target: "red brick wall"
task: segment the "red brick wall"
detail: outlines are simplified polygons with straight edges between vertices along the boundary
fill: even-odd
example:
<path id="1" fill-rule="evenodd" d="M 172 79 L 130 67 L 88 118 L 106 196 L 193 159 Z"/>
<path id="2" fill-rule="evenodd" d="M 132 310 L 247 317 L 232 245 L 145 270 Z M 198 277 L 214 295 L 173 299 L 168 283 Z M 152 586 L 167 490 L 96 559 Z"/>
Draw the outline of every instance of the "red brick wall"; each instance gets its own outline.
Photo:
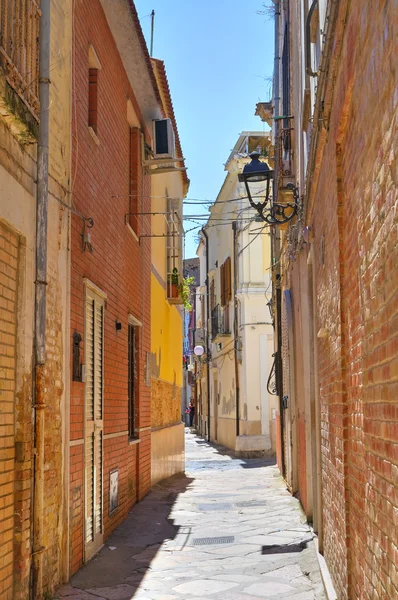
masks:
<path id="1" fill-rule="evenodd" d="M 104 523 L 105 537 L 124 519 L 132 505 L 150 489 L 150 430 L 139 433 L 140 443 L 130 444 L 127 435 L 108 438 L 109 434 L 127 431 L 128 424 L 128 315 L 131 314 L 141 321 L 139 361 L 139 404 L 137 428 L 150 427 L 150 389 L 144 382 L 146 352 L 150 352 L 150 238 L 135 239 L 125 223 L 125 215 L 129 213 L 130 167 L 129 153 L 130 143 L 130 129 L 127 121 L 126 106 L 127 98 L 134 98 L 99 0 L 88 3 L 79 1 L 75 4 L 74 25 L 74 75 L 73 98 L 76 108 L 73 121 L 73 194 L 75 210 L 94 219 L 94 226 L 90 231 L 93 251 L 82 251 L 83 220 L 74 214 L 72 225 L 72 255 L 71 334 L 77 331 L 84 337 L 84 290 L 83 279 L 87 278 L 107 294 L 104 313 Z M 76 445 L 71 448 L 70 514 L 71 518 L 70 560 L 72 574 L 82 565 L 83 554 L 84 492 L 83 445 Z M 97 143 L 88 130 L 88 45 L 93 44 L 102 67 L 98 74 L 98 96 Z M 83 436 L 84 383 L 71 382 L 71 440 L 81 440 Z M 109 517 L 109 471 L 119 468 L 119 505 L 117 510 Z M 140 186 L 144 194 L 138 201 L 138 211 L 150 211 L 150 182 L 146 176 Z M 139 233 L 150 234 L 150 218 L 140 216 L 138 220 Z M 122 323 L 122 329 L 116 332 L 115 323 L 116 319 Z M 137 179 L 143 175 L 137 171 Z M 81 344 L 82 357 L 85 350 Z"/>
<path id="2" fill-rule="evenodd" d="M 398 258 L 396 209 L 398 176 L 397 135 L 397 3 L 381 1 L 373 3 L 352 2 L 348 16 L 336 81 L 328 137 L 321 165 L 312 222 L 314 236 L 319 326 L 329 329 L 329 338 L 318 341 L 320 390 L 322 417 L 322 452 L 324 544 L 325 556 L 340 598 L 398 598 L 397 550 L 398 480 L 398 410 L 397 406 L 398 376 L 397 358 L 398 342 Z M 324 265 L 322 261 L 322 242 L 324 246 Z"/>

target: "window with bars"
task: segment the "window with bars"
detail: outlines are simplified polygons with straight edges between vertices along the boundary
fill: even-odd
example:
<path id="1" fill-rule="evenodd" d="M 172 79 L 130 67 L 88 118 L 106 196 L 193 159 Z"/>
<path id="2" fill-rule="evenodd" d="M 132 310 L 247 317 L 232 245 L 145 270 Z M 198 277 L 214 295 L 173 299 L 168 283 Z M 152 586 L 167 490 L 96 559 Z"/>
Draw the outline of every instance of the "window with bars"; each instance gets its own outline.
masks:
<path id="1" fill-rule="evenodd" d="M 39 0 L 0 0 L 0 66 L 4 71 L 7 81 L 22 100 L 37 121 L 39 118 L 39 35 L 40 19 L 41 13 Z"/>
<path id="2" fill-rule="evenodd" d="M 215 288 L 215 283 L 214 279 L 211 279 L 210 286 L 210 310 L 212 311 L 215 307 L 216 303 Z"/>
<path id="3" fill-rule="evenodd" d="M 138 394 L 138 328 L 130 324 L 128 326 L 128 427 L 129 437 L 132 438 L 136 437 L 135 431 Z"/>

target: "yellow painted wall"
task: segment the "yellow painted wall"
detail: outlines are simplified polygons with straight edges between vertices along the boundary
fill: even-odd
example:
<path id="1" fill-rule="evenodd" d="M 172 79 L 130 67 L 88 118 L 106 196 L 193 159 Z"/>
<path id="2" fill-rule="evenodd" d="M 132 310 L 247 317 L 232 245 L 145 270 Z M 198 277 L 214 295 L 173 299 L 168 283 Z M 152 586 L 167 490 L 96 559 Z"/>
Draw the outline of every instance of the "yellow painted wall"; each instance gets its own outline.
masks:
<path id="1" fill-rule="evenodd" d="M 151 275 L 151 313 L 152 317 L 151 330 L 152 366 L 152 377 L 159 378 L 181 387 L 182 385 L 182 343 L 183 337 L 181 308 L 177 306 L 170 305 L 166 299 L 166 290 L 159 282 L 154 274 Z"/>
<path id="2" fill-rule="evenodd" d="M 151 463 L 152 485 L 165 478 L 184 470 L 184 426 L 181 422 L 181 397 L 183 380 L 182 376 L 183 312 L 181 306 L 170 304 L 166 297 L 167 265 L 167 237 L 152 237 L 151 244 L 152 273 L 151 278 L 151 349 L 152 353 L 151 374 L 151 407 L 152 421 L 151 444 Z M 166 175 L 157 175 L 152 177 L 152 212 L 165 213 L 167 210 L 167 197 L 180 198 L 182 203 L 183 191 L 181 177 L 177 172 Z M 164 214 L 152 215 L 152 235 L 164 235 L 168 232 Z"/>

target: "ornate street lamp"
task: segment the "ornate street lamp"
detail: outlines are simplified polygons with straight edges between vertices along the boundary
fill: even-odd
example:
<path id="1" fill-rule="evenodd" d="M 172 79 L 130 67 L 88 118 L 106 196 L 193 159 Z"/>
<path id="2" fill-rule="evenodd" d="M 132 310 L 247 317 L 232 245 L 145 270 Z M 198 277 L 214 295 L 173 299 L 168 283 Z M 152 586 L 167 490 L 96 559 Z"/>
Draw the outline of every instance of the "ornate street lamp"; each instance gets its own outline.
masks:
<path id="1" fill-rule="evenodd" d="M 289 221 L 297 214 L 298 192 L 296 187 L 292 184 L 288 184 L 284 190 L 283 197 L 291 196 L 291 200 L 289 199 L 275 204 L 272 200 L 271 189 L 273 185 L 274 171 L 270 169 L 266 163 L 259 160 L 261 154 L 257 151 L 250 153 L 251 162 L 245 165 L 243 172 L 238 177 L 240 182 L 244 182 L 248 198 L 251 206 L 257 210 L 261 219 L 271 225 L 279 225 Z M 264 182 L 265 189 L 259 193 L 257 183 Z"/>

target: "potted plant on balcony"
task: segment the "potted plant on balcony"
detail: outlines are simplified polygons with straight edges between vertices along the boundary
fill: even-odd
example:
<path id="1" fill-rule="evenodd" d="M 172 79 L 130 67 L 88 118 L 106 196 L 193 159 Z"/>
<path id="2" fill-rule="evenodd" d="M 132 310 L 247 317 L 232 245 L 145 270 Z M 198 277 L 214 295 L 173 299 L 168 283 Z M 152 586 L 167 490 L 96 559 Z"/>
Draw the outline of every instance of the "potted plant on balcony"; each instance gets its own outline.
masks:
<path id="1" fill-rule="evenodd" d="M 178 298 L 179 296 L 179 277 L 178 268 L 174 267 L 171 275 L 169 275 L 168 285 L 169 289 L 169 294 L 168 294 L 170 298 Z"/>

